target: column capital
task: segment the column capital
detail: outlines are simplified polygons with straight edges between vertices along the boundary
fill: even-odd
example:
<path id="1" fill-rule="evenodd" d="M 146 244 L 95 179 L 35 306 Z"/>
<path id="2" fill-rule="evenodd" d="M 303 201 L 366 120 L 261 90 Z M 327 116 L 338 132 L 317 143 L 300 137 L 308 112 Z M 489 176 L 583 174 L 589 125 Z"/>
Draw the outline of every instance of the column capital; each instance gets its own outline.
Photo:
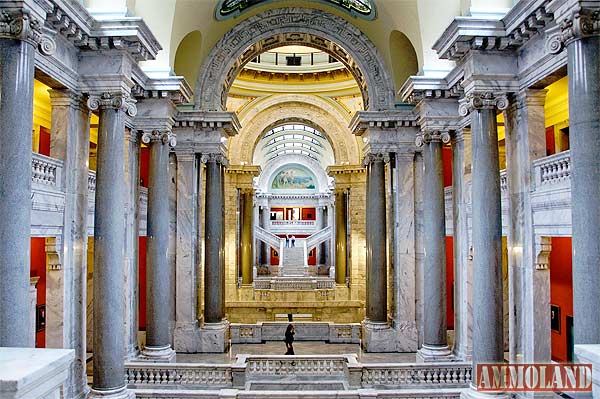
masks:
<path id="1" fill-rule="evenodd" d="M 25 41 L 37 47 L 42 41 L 42 32 L 43 22 L 31 15 L 28 10 L 5 11 L 5 10 L 0 13 L 0 38 L 16 39 L 17 40 Z"/>
<path id="2" fill-rule="evenodd" d="M 365 167 L 371 163 L 376 162 L 380 162 L 389 163 L 390 161 L 390 154 L 387 152 L 369 152 L 364 156 L 362 164 L 364 168 Z"/>
<path id="3" fill-rule="evenodd" d="M 422 147 L 423 145 L 435 142 L 435 143 L 440 142 L 446 144 L 450 142 L 450 135 L 448 131 L 430 130 L 426 130 L 418 133 L 418 134 L 415 140 L 415 145 L 418 147 Z"/>
<path id="4" fill-rule="evenodd" d="M 600 35 L 600 10 L 596 9 L 577 7 L 568 14 L 559 24 L 561 31 L 560 39 L 563 45 L 566 46 L 572 42 L 577 40 Z"/>
<path id="5" fill-rule="evenodd" d="M 459 114 L 462 116 L 466 116 L 474 110 L 491 109 L 506 110 L 509 104 L 507 94 L 503 92 L 483 91 L 472 91 L 459 101 Z"/>
<path id="6" fill-rule="evenodd" d="M 137 113 L 137 108 L 135 104 L 135 101 L 128 96 L 122 93 L 116 93 L 104 92 L 100 94 L 90 94 L 86 104 L 91 111 L 95 111 L 101 109 L 120 109 L 126 112 L 130 117 L 134 117 Z"/>
<path id="7" fill-rule="evenodd" d="M 154 130 L 150 131 L 143 131 L 141 138 L 142 143 L 147 144 L 152 144 L 156 143 L 167 144 L 171 147 L 175 147 L 177 143 L 176 136 L 172 131 L 167 131 Z"/>
<path id="8" fill-rule="evenodd" d="M 205 164 L 210 162 L 214 162 L 219 163 L 226 167 L 230 166 L 228 160 L 223 154 L 219 153 L 203 153 L 205 154 L 201 154 L 200 159 L 201 163 Z"/>
<path id="9" fill-rule="evenodd" d="M 471 133 L 471 129 L 469 128 L 463 128 L 455 131 L 451 134 L 451 140 L 453 144 L 455 143 L 464 142 L 465 138 L 470 138 Z"/>
<path id="10" fill-rule="evenodd" d="M 53 107 L 58 106 L 62 106 L 67 107 L 76 108 L 84 112 L 88 112 L 90 111 L 86 103 L 85 97 L 81 93 L 74 91 L 70 89 L 52 89 L 48 90 L 50 97 L 50 102 Z"/>

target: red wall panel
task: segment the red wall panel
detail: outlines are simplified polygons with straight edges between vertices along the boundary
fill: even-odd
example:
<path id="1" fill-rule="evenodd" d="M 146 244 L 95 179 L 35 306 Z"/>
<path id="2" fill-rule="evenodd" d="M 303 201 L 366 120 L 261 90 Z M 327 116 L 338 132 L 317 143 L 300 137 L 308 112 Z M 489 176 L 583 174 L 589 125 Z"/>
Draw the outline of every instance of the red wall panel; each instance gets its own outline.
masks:
<path id="1" fill-rule="evenodd" d="M 556 305 L 560 307 L 560 333 L 553 331 L 551 332 L 552 352 L 552 359 L 558 361 L 567 361 L 567 341 L 566 316 L 573 316 L 573 296 L 572 273 L 572 260 L 571 237 L 552 237 L 552 249 L 550 255 L 550 288 L 551 304 Z"/>
<path id="2" fill-rule="evenodd" d="M 45 242 L 45 238 L 41 237 L 32 237 L 30 243 L 31 247 L 30 264 L 30 277 L 39 277 L 37 288 L 37 305 L 45 305 L 46 301 L 46 261 Z M 41 348 L 45 348 L 45 331 L 36 332 L 36 347 Z"/>
<path id="3" fill-rule="evenodd" d="M 147 241 L 145 236 L 139 236 L 139 269 L 138 273 L 139 283 L 139 329 L 145 331 L 146 327 L 146 241 Z"/>
<path id="4" fill-rule="evenodd" d="M 447 329 L 454 329 L 454 303 L 453 305 L 454 293 L 453 289 L 454 283 L 453 260 L 453 236 L 446 236 L 446 290 L 447 312 Z"/>

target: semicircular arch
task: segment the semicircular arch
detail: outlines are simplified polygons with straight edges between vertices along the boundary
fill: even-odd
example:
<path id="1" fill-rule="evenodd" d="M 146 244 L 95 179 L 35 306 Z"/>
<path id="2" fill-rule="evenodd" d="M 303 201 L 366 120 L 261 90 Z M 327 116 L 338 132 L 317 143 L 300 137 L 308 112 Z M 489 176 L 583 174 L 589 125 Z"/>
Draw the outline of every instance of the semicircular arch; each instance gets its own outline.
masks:
<path id="1" fill-rule="evenodd" d="M 331 13 L 315 9 L 296 7 L 285 8 L 271 9 L 242 21 L 223 36 L 217 43 L 202 66 L 196 84 L 196 108 L 210 111 L 225 110 L 227 95 L 232 84 L 242 67 L 253 58 L 267 50 L 290 44 L 309 46 L 329 53 L 345 65 L 354 76 L 363 94 L 364 109 L 377 110 L 394 109 L 394 84 L 381 56 L 376 48 L 366 35 L 348 21 Z"/>

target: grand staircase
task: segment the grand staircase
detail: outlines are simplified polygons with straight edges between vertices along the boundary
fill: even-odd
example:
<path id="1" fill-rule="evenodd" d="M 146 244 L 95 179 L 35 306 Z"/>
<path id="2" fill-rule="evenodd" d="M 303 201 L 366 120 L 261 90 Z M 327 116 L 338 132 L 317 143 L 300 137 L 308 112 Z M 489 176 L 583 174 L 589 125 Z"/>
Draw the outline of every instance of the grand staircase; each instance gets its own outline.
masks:
<path id="1" fill-rule="evenodd" d="M 281 276 L 286 277 L 291 277 L 304 276 L 306 275 L 304 255 L 304 248 L 296 246 L 294 247 L 285 247 L 283 250 L 283 266 L 280 271 Z"/>

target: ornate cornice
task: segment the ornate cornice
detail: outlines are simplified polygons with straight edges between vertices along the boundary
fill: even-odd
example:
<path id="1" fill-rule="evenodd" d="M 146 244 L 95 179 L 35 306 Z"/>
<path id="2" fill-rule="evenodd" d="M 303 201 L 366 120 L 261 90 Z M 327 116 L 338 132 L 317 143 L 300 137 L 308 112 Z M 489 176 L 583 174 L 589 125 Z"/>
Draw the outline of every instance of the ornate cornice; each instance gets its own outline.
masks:
<path id="1" fill-rule="evenodd" d="M 404 109 L 400 109 L 392 111 L 359 111 L 355 113 L 350 123 L 350 129 L 355 136 L 362 136 L 369 128 L 386 129 L 395 129 L 399 127 L 413 127 L 417 126 L 416 116 L 413 112 L 413 107 Z"/>
<path id="2" fill-rule="evenodd" d="M 42 41 L 42 22 L 34 17 L 26 10 L 21 10 L 12 12 L 6 11 L 2 11 L 0 14 L 0 38 L 4 38 L 15 39 L 25 41 L 37 47 Z"/>
<path id="3" fill-rule="evenodd" d="M 451 139 L 450 135 L 448 131 L 421 131 L 417 136 L 415 140 L 415 145 L 418 147 L 434 142 L 441 142 L 445 144 L 449 143 Z"/>
<path id="4" fill-rule="evenodd" d="M 200 162 L 204 164 L 211 162 L 215 162 L 221 164 L 227 168 L 229 165 L 228 159 L 223 154 L 219 153 L 203 153 L 200 157 Z"/>
<path id="5" fill-rule="evenodd" d="M 507 109 L 509 102 L 506 93 L 498 93 L 490 91 L 485 91 L 483 92 L 472 92 L 467 94 L 464 98 L 460 100 L 459 113 L 462 116 L 466 116 L 474 110 L 489 109 L 494 109 L 503 110 Z"/>
<path id="6" fill-rule="evenodd" d="M 106 109 L 110 108 L 115 109 L 120 109 L 126 112 L 130 117 L 134 117 L 137 113 L 137 108 L 134 101 L 133 101 L 128 97 L 120 93 L 113 93 L 105 92 L 101 94 L 91 94 L 87 101 L 87 106 L 92 112 L 101 109 Z"/>
<path id="7" fill-rule="evenodd" d="M 386 152 L 371 152 L 367 154 L 366 154 L 363 159 L 362 164 L 363 167 L 367 167 L 370 164 L 376 162 L 380 162 L 389 163 L 390 161 L 390 154 Z"/>
<path id="8" fill-rule="evenodd" d="M 165 131 L 154 130 L 150 131 L 142 132 L 141 140 L 143 144 L 158 143 L 167 144 L 171 147 L 175 147 L 177 143 L 176 139 L 176 135 L 171 131 Z"/>

